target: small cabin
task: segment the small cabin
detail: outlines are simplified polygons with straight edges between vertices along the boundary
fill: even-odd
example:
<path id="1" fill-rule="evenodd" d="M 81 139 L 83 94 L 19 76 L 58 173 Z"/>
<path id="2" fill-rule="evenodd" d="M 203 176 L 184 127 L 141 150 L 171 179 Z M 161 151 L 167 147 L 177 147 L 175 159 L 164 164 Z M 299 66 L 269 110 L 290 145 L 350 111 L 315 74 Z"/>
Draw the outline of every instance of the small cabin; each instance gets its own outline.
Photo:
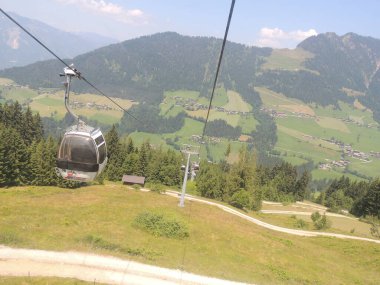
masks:
<path id="1" fill-rule="evenodd" d="M 144 186 L 145 182 L 145 177 L 139 176 L 127 175 L 123 175 L 122 179 L 122 183 L 125 185 L 132 185 L 136 184 L 139 185 Z"/>

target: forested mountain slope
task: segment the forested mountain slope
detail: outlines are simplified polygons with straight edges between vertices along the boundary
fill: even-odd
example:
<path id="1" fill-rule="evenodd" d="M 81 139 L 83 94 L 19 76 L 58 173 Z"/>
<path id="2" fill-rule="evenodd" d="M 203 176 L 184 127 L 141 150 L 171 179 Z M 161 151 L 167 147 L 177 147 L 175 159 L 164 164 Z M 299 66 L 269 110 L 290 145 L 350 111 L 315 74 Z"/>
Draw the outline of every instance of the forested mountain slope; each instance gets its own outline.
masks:
<path id="1" fill-rule="evenodd" d="M 380 40 L 350 33 L 340 37 L 332 32 L 311 37 L 301 42 L 292 53 L 296 55 L 308 52 L 309 56 L 299 60 L 299 68 L 291 68 L 286 63 L 278 65 L 274 68 L 265 68 L 265 64 L 271 60 L 276 51 L 269 48 L 250 47 L 234 43 L 228 43 L 223 61 L 219 84 L 223 84 L 225 88 L 237 91 L 250 103 L 257 101 L 258 97 L 253 88 L 255 86 L 263 86 L 287 96 L 300 99 L 305 102 L 315 102 L 322 105 L 335 104 L 339 101 L 353 102 L 355 96 L 368 107 L 377 107 L 379 100 L 377 94 L 380 77 L 379 73 L 380 59 Z M 74 62 L 78 69 L 100 88 L 114 96 L 130 98 L 140 101 L 161 102 L 163 91 L 183 89 L 199 91 L 206 97 L 211 86 L 222 41 L 214 38 L 182 36 L 171 32 L 167 32 L 139 38 L 108 46 L 76 57 L 67 61 Z M 1 72 L 0 76 L 10 78 L 21 84 L 36 87 L 49 87 L 59 85 L 60 79 L 54 76 L 62 69 L 61 63 L 55 60 L 36 63 L 25 67 L 7 69 Z M 84 84 L 75 87 L 82 91 L 89 91 L 90 87 Z M 289 56 L 284 53 L 283 59 L 290 60 Z M 377 119 L 377 110 L 373 110 Z"/>

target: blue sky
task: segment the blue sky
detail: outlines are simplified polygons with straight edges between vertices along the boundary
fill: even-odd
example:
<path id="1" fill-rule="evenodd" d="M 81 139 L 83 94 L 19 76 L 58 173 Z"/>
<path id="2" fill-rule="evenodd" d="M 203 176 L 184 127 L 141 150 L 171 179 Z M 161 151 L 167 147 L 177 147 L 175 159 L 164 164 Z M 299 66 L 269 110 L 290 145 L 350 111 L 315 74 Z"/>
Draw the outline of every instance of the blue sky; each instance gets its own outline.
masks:
<path id="1" fill-rule="evenodd" d="M 120 41 L 158 32 L 174 31 L 184 35 L 223 37 L 231 0 L 75 0 L 1 0 L 0 7 L 5 10 L 14 12 L 22 16 L 39 20 L 62 30 L 78 32 L 93 32 L 111 37 Z M 334 32 L 340 35 L 351 32 L 380 39 L 380 1 L 374 0 L 316 0 L 312 1 L 300 0 L 236 0 L 235 8 L 230 29 L 229 40 L 247 45 L 268 46 L 279 48 L 293 48 L 306 37 L 319 33 Z"/>

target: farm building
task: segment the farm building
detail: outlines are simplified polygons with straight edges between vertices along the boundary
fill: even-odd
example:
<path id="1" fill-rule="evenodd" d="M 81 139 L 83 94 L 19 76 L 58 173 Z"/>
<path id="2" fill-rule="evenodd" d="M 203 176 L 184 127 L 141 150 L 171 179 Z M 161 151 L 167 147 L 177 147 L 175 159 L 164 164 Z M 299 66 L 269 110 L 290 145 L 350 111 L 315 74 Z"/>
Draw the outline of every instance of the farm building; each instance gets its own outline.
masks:
<path id="1" fill-rule="evenodd" d="M 145 182 L 145 177 L 139 176 L 127 175 L 123 175 L 122 179 L 122 183 L 125 185 L 132 185 L 136 184 L 139 185 L 144 186 Z"/>

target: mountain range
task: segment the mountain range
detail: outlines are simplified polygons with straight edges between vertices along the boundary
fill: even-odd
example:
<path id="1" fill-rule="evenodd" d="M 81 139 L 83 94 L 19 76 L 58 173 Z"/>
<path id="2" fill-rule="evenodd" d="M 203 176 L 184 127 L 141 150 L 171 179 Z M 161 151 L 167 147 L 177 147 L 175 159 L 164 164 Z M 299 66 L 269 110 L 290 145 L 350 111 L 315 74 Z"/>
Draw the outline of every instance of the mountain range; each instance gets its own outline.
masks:
<path id="1" fill-rule="evenodd" d="M 8 14 L 34 35 L 57 54 L 65 58 L 71 58 L 78 55 L 115 42 L 117 40 L 92 33 L 69 33 L 52 27 L 42 22 L 17 15 L 13 13 Z M 28 35 L 7 18 L 6 16 L 0 14 L 0 47 L 1 51 L 0 58 L 0 69 L 16 66 L 21 66 L 48 59 L 54 57 L 50 54 L 38 44 Z"/>
<path id="2" fill-rule="evenodd" d="M 360 102 L 374 111 L 375 119 L 380 120 L 380 102 L 379 98 L 380 88 L 380 40 L 351 33 L 341 36 L 331 32 L 311 37 L 303 41 L 293 50 L 279 50 L 268 48 L 251 47 L 236 43 L 228 42 L 218 83 L 226 88 L 237 91 L 250 103 L 260 100 L 253 87 L 263 86 L 290 97 L 299 99 L 307 103 L 314 102 L 323 105 L 336 104 L 339 100 L 352 103 L 356 97 Z M 161 102 L 163 91 L 168 90 L 186 89 L 199 91 L 206 96 L 211 87 L 221 43 L 221 39 L 202 37 L 190 37 L 171 32 L 166 32 L 134 39 L 111 45 L 80 55 L 69 60 L 91 81 L 101 89 L 113 96 L 145 101 Z M 17 67 L 0 71 L 1 76 L 10 78 L 21 84 L 37 87 L 47 87 L 58 86 L 60 78 L 51 76 L 62 71 L 62 64 L 54 60 L 35 63 L 24 67 Z M 80 83 L 76 88 L 80 91 L 91 91 L 90 87 Z"/>

